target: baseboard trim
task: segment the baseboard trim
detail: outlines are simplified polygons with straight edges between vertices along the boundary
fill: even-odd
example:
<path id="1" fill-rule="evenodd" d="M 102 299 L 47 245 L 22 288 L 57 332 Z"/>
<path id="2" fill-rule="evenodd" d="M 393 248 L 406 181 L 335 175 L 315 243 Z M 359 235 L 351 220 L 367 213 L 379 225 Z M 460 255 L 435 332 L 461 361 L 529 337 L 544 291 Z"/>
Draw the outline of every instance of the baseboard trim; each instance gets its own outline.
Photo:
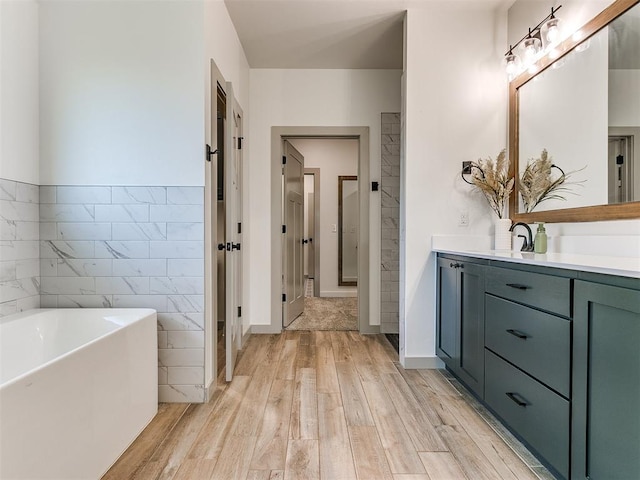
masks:
<path id="1" fill-rule="evenodd" d="M 360 333 L 363 334 L 379 334 L 380 332 L 380 326 L 378 325 L 364 325 L 360 327 Z"/>
<path id="2" fill-rule="evenodd" d="M 204 403 L 208 403 L 211 399 L 212 398 L 212 394 L 216 387 L 216 378 L 213 378 L 210 384 L 206 387 L 205 392 L 205 394 Z"/>
<path id="3" fill-rule="evenodd" d="M 251 334 L 278 334 L 282 332 L 282 327 L 278 325 L 267 325 L 261 324 L 263 325 L 251 325 Z"/>
<path id="4" fill-rule="evenodd" d="M 252 326 L 249 326 L 248 330 L 244 333 L 241 340 L 241 344 L 240 348 L 241 350 L 245 348 L 246 344 L 252 333 Z"/>
<path id="5" fill-rule="evenodd" d="M 439 358 L 435 356 L 431 357 L 409 357 L 405 356 L 402 365 L 405 369 L 441 369 L 445 368 L 444 363 Z"/>

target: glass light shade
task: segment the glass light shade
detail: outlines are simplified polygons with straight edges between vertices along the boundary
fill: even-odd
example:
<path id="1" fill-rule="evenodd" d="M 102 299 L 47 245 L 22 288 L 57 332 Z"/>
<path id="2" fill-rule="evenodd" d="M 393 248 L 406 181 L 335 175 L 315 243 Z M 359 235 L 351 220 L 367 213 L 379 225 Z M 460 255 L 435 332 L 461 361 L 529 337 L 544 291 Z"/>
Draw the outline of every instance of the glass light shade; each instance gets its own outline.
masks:
<path id="1" fill-rule="evenodd" d="M 519 71 L 520 67 L 520 60 L 518 56 L 512 53 L 505 56 L 505 69 L 507 74 L 511 77 L 515 76 L 518 71 Z"/>
<path id="2" fill-rule="evenodd" d="M 558 18 L 552 17 L 544 24 L 545 35 L 544 35 L 547 45 L 552 45 L 556 43 L 560 40 L 560 22 Z"/>
<path id="3" fill-rule="evenodd" d="M 537 37 L 529 37 L 524 40 L 523 44 L 524 48 L 524 53 L 527 63 L 533 61 L 541 48 L 541 40 Z"/>

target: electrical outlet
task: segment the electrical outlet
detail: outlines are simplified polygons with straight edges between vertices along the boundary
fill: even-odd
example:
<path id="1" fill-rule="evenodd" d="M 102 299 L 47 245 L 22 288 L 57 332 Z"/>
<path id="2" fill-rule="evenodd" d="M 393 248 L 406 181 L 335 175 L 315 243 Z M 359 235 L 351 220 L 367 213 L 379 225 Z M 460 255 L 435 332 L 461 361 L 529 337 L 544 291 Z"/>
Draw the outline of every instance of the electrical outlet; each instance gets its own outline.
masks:
<path id="1" fill-rule="evenodd" d="M 460 226 L 464 226 L 465 227 L 469 225 L 469 214 L 468 210 L 464 210 L 460 211 L 459 221 L 458 225 Z"/>

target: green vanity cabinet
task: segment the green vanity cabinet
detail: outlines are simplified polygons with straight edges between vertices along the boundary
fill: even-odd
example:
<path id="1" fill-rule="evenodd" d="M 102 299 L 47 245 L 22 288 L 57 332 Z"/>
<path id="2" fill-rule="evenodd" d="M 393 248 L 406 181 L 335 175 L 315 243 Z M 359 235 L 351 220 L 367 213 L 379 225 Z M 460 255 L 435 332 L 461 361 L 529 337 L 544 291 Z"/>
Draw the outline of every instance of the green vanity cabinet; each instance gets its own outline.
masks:
<path id="1" fill-rule="evenodd" d="M 437 274 L 437 354 L 452 372 L 476 394 L 491 411 L 561 478 L 575 480 L 640 480 L 640 279 L 578 270 L 447 254 L 438 255 Z"/>
<path id="2" fill-rule="evenodd" d="M 630 288 L 578 280 L 574 287 L 573 371 L 572 422 L 572 479 L 613 480 L 640 479 L 640 287 L 632 284 Z"/>
<path id="3" fill-rule="evenodd" d="M 455 257 L 439 257 L 437 266 L 438 278 L 437 345 L 437 354 L 449 369 L 474 392 L 482 399 L 484 387 L 484 265 Z"/>

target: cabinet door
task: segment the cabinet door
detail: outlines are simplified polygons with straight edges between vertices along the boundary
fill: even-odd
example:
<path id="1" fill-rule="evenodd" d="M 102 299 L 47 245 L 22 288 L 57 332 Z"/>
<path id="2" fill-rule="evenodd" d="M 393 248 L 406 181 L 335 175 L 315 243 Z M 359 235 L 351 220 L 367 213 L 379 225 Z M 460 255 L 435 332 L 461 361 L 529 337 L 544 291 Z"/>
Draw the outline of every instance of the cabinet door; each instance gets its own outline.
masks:
<path id="1" fill-rule="evenodd" d="M 460 294 L 460 327 L 458 353 L 458 376 L 478 395 L 483 398 L 484 376 L 484 268 L 479 265 L 465 262 L 461 262 L 458 272 L 458 286 Z"/>
<path id="2" fill-rule="evenodd" d="M 640 479 L 640 291 L 576 280 L 574 293 L 573 407 L 572 418 L 572 479 L 613 480 Z"/>
<path id="3" fill-rule="evenodd" d="M 451 371 L 455 374 L 472 390 L 481 397 L 483 396 L 484 374 L 484 267 L 476 264 L 442 258 L 438 258 L 438 299 L 437 322 L 437 354 Z"/>
<path id="4" fill-rule="evenodd" d="M 437 303 L 437 356 L 442 359 L 449 369 L 455 371 L 457 364 L 457 339 L 459 330 L 458 326 L 459 324 L 457 276 L 457 262 L 443 258 L 439 258 L 437 265 L 437 290 L 438 294 Z"/>

